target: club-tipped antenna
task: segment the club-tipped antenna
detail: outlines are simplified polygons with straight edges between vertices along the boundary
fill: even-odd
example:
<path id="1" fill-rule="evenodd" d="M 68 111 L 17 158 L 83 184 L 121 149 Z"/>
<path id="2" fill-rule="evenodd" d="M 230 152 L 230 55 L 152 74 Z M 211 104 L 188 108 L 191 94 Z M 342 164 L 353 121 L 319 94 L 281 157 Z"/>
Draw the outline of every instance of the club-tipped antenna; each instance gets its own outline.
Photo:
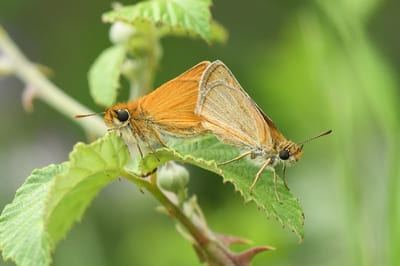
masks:
<path id="1" fill-rule="evenodd" d="M 97 115 L 101 114 L 105 114 L 105 112 L 98 112 L 100 113 L 85 114 L 78 115 L 74 115 L 74 118 L 83 118 Z"/>
<path id="2" fill-rule="evenodd" d="M 329 134 L 333 131 L 331 130 L 327 130 L 327 131 L 320 133 L 320 134 L 310 138 L 298 143 L 299 145 L 303 145 L 303 144 L 313 140 Z"/>

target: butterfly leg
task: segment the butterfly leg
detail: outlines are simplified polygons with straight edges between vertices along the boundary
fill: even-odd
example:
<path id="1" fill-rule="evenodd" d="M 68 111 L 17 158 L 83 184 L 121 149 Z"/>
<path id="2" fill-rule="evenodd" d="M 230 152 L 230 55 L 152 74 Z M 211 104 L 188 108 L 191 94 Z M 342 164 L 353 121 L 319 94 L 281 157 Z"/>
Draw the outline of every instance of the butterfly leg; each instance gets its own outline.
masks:
<path id="1" fill-rule="evenodd" d="M 282 204 L 284 203 L 280 200 L 279 195 L 277 188 L 277 175 L 274 167 L 273 169 L 274 177 L 273 181 L 274 181 L 275 194 L 277 201 L 281 204 Z"/>
<path id="2" fill-rule="evenodd" d="M 168 147 L 165 143 L 161 138 L 159 133 L 153 126 L 152 131 L 154 135 L 163 147 L 168 148 Z"/>
<path id="3" fill-rule="evenodd" d="M 136 134 L 137 137 L 141 139 L 146 143 L 148 147 L 157 159 L 159 162 L 160 160 L 160 159 L 153 147 L 151 145 L 145 134 L 135 121 L 134 119 L 131 119 L 131 125 L 130 123 L 132 130 L 132 134 Z"/>
<path id="4" fill-rule="evenodd" d="M 138 142 L 136 143 L 137 149 L 142 159 L 144 158 L 144 156 L 141 148 Z"/>
<path id="5" fill-rule="evenodd" d="M 249 155 L 251 155 L 254 153 L 251 151 L 244 153 L 230 160 L 220 163 L 217 164 L 218 166 L 225 165 L 230 163 L 241 159 Z"/>
<path id="6" fill-rule="evenodd" d="M 158 161 L 160 161 L 160 159 L 156 152 L 147 139 L 145 137 L 145 143 L 146 141 L 147 145 Z"/>
<path id="7" fill-rule="evenodd" d="M 252 194 L 252 192 L 254 188 L 254 187 L 262 173 L 267 166 L 271 163 L 272 159 L 270 158 L 265 161 L 267 162 L 265 162 L 257 173 L 253 182 L 251 186 L 250 187 L 249 193 Z"/>
<path id="8" fill-rule="evenodd" d="M 286 168 L 285 165 L 282 170 L 282 177 L 284 184 L 288 191 L 290 191 L 290 188 L 289 188 L 285 178 L 285 174 Z"/>
<path id="9" fill-rule="evenodd" d="M 147 173 L 144 173 L 140 174 L 140 177 L 144 177 L 142 178 L 147 177 L 150 175 L 151 175 L 157 171 L 157 167 L 155 168 L 151 171 Z"/>

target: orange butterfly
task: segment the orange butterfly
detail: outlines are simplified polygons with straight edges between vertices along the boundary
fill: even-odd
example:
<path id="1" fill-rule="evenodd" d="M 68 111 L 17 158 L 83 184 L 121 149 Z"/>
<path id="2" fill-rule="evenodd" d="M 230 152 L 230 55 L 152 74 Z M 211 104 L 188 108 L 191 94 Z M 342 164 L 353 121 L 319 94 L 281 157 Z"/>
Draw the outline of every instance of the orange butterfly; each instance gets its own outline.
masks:
<path id="1" fill-rule="evenodd" d="M 210 65 L 210 61 L 205 61 L 198 64 L 177 77 L 164 84 L 149 94 L 138 99 L 133 100 L 127 103 L 118 103 L 106 109 L 104 119 L 107 126 L 112 130 L 118 130 L 127 143 L 135 143 L 142 157 L 143 153 L 140 144 L 145 143 L 147 147 L 157 156 L 153 148 L 153 144 L 160 144 L 167 147 L 163 139 L 170 137 L 188 137 L 193 136 L 205 131 L 202 125 L 200 117 L 193 112 L 197 104 L 199 83 L 204 70 Z M 77 115 L 76 118 L 87 117 L 95 114 Z"/>

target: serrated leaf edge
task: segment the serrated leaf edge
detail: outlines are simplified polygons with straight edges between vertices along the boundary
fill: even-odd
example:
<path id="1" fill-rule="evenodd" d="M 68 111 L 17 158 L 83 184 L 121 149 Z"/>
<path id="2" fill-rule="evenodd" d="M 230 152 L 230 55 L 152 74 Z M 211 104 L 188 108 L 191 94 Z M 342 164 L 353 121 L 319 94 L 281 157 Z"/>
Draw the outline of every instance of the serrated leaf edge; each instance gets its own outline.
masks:
<path id="1" fill-rule="evenodd" d="M 197 158 L 190 155 L 183 155 L 179 153 L 179 152 L 172 148 L 161 148 L 156 150 L 157 153 L 163 151 L 168 153 L 176 157 L 180 158 L 178 161 L 186 162 L 191 163 L 187 160 L 191 160 L 197 163 L 201 164 L 205 164 L 214 168 L 212 169 L 207 169 L 219 175 L 223 178 L 223 184 L 227 183 L 227 182 L 231 183 L 234 187 L 234 191 L 239 193 L 244 200 L 244 203 L 247 204 L 251 202 L 255 203 L 258 209 L 261 209 L 268 214 L 266 216 L 268 220 L 272 216 L 267 210 L 264 204 L 260 203 L 256 198 L 252 197 L 250 199 L 246 199 L 245 195 L 238 187 L 236 183 L 230 178 L 225 177 L 224 171 L 218 167 L 216 160 L 205 160 L 201 158 Z M 297 230 L 294 226 L 286 225 L 282 219 L 278 215 L 274 215 L 276 220 L 280 222 L 283 228 L 286 228 L 286 226 L 291 229 L 291 231 L 296 233 L 300 240 L 300 243 L 304 239 L 304 235 Z M 303 218 L 301 224 L 303 228 L 305 219 L 304 212 L 302 212 L 302 216 Z M 301 205 L 298 198 L 293 197 L 297 202 Z M 271 205 L 276 214 L 275 206 Z"/>
<path id="2" fill-rule="evenodd" d="M 198 36 L 203 39 L 208 43 L 212 43 L 211 21 L 212 23 L 211 10 L 212 3 L 210 0 L 210 2 L 207 7 L 207 8 L 210 13 L 210 17 L 208 22 L 209 28 L 207 36 L 200 33 L 195 29 L 194 28 L 188 29 L 181 23 L 176 22 L 176 23 L 171 25 L 167 23 L 164 21 L 154 21 L 148 18 L 137 15 L 130 19 L 125 19 L 124 17 L 120 16 L 117 18 L 111 18 L 113 19 L 108 18 L 109 14 L 113 12 L 115 12 L 115 10 L 107 12 L 102 15 L 102 19 L 103 23 L 113 23 L 117 21 L 120 21 L 128 24 L 133 25 L 138 22 L 144 22 L 148 23 L 153 26 L 157 27 L 161 22 L 163 26 L 168 27 L 168 28 L 172 33 L 173 31 L 174 26 L 175 27 L 179 28 L 180 27 L 184 29 L 187 33 L 188 34 L 193 34 L 196 36 Z M 122 8 L 126 8 L 130 7 L 134 9 L 135 5 L 129 5 L 131 6 L 126 6 Z M 140 2 L 137 4 L 143 3 L 145 2 Z M 173 2 L 177 5 L 179 3 Z"/>

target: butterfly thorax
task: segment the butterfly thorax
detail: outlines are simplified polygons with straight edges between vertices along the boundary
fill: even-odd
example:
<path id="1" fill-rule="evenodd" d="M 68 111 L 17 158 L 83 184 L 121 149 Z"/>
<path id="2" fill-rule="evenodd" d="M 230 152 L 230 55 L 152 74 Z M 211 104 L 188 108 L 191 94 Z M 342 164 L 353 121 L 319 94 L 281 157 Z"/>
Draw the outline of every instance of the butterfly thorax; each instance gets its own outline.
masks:
<path id="1" fill-rule="evenodd" d="M 261 165 L 263 164 L 269 159 L 271 160 L 269 164 L 272 168 L 273 167 L 278 164 L 280 160 L 278 154 L 274 148 L 270 145 L 269 146 L 265 146 L 261 147 L 261 146 L 252 147 L 251 150 L 251 159 L 255 161 L 257 163 Z"/>

